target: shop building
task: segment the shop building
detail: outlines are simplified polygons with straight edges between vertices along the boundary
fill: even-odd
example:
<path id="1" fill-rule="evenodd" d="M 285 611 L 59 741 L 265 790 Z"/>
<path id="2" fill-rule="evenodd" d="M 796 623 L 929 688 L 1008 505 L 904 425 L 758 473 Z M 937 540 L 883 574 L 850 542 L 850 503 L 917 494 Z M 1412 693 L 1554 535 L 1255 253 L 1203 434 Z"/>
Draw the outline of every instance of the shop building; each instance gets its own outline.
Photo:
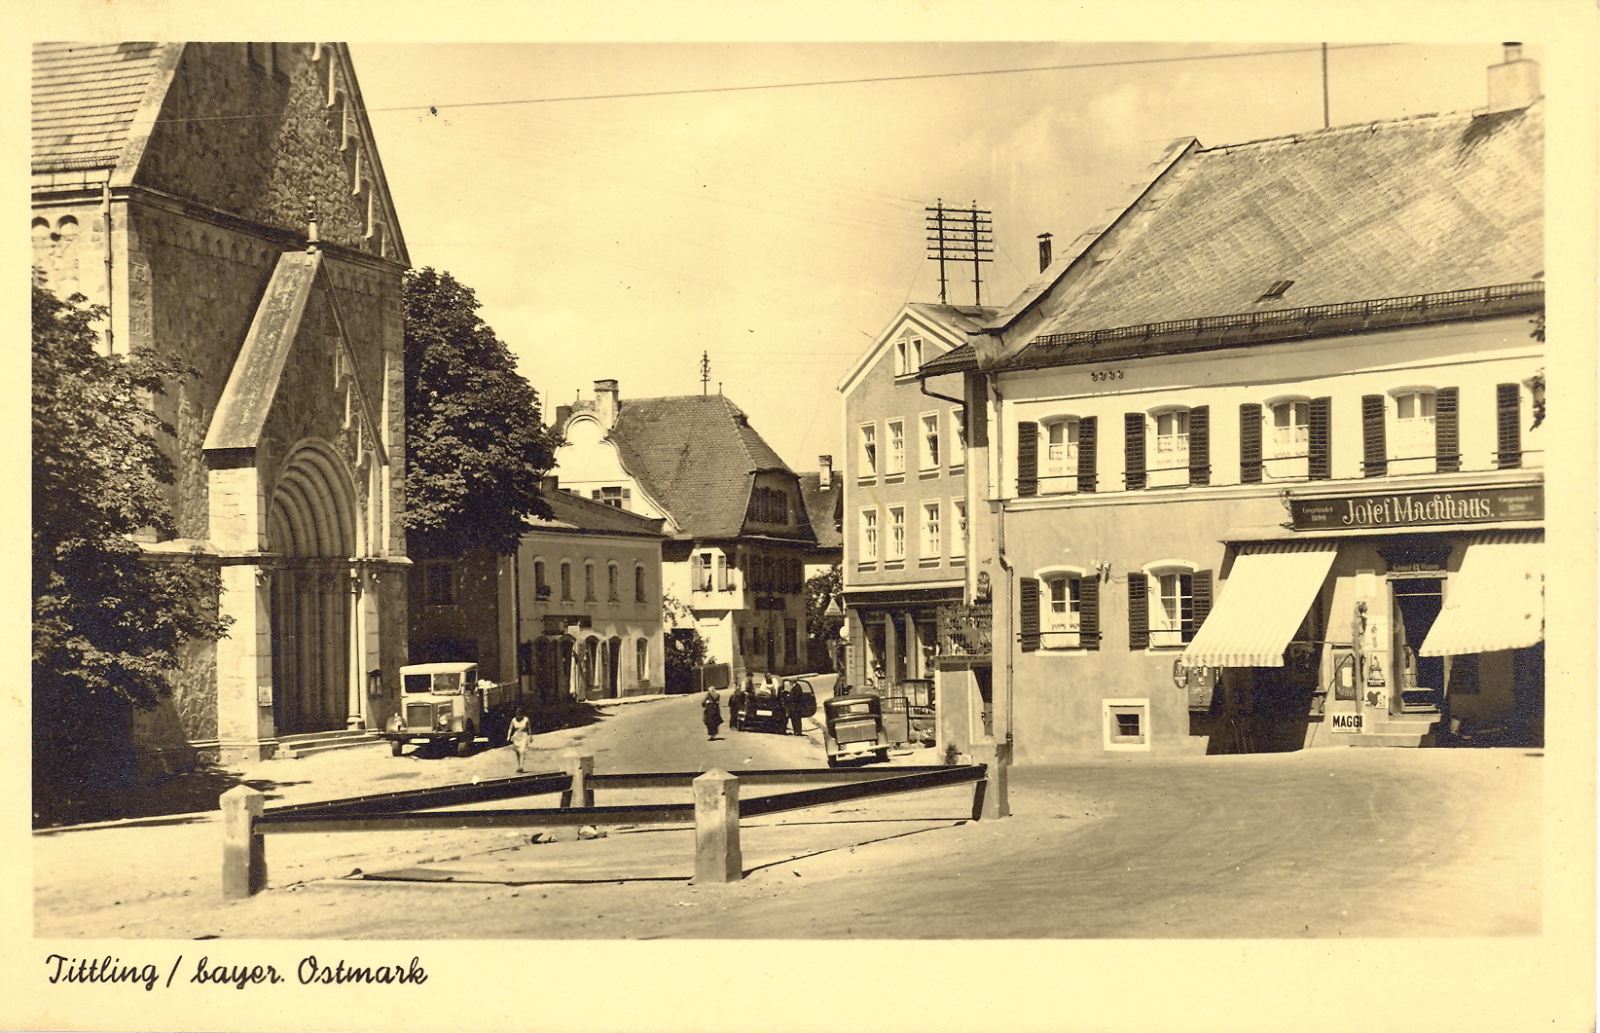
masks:
<path id="1" fill-rule="evenodd" d="M 993 585 L 992 650 L 953 645 L 940 660 L 941 736 L 952 743 L 1009 742 L 1019 763 L 1119 754 L 1192 754 L 1350 745 L 1412 746 L 1457 741 L 1541 743 L 1543 731 L 1543 137 L 1536 71 L 1514 53 L 1492 71 L 1489 110 L 1338 128 L 1214 149 L 1179 140 L 1106 228 L 1083 236 L 971 342 L 923 370 L 934 385 L 961 377 L 975 421 L 968 455 L 974 553 L 965 609 L 970 624 L 985 581 Z"/>
<path id="2" fill-rule="evenodd" d="M 128 728 L 101 728 L 106 737 L 131 739 L 142 770 L 153 773 L 206 761 L 243 764 L 274 755 L 283 736 L 381 726 L 399 699 L 394 673 L 406 658 L 406 559 L 403 529 L 404 397 L 401 280 L 409 261 L 347 46 L 337 43 L 122 43 L 39 43 L 33 48 L 32 261 L 45 285 L 64 298 L 78 292 L 109 311 L 102 331 L 108 355 L 154 349 L 185 362 L 195 373 L 151 402 L 174 433 L 161 439 L 175 470 L 168 492 L 176 535 L 140 543 L 152 559 L 195 552 L 219 568 L 223 588 L 214 604 L 231 625 L 217 642 L 191 642 L 158 707 L 128 715 Z"/>
<path id="3" fill-rule="evenodd" d="M 728 663 L 736 676 L 744 671 L 798 673 L 808 669 L 803 567 L 817 548 L 799 478 L 767 444 L 733 400 L 713 394 L 623 400 L 616 379 L 595 382 L 595 398 L 557 408 L 556 427 L 564 442 L 556 456 L 567 489 L 599 502 L 664 521 L 663 578 L 665 594 L 685 608 L 680 618 L 700 633 L 716 663 Z"/>
<path id="4" fill-rule="evenodd" d="M 635 514 L 561 490 L 555 477 L 546 477 L 543 494 L 552 516 L 529 519 L 516 551 L 499 557 L 482 550 L 460 557 L 431 559 L 417 563 L 411 594 L 413 662 L 466 661 L 478 663 L 483 677 L 497 681 L 520 680 L 528 705 L 646 694 L 664 690 L 662 571 L 663 520 Z"/>
<path id="5" fill-rule="evenodd" d="M 843 510 L 846 678 L 851 684 L 890 686 L 931 681 L 938 638 L 937 617 L 941 605 L 962 600 L 967 569 L 967 428 L 962 397 L 928 390 L 919 375 L 924 363 L 961 346 L 996 310 L 975 306 L 911 303 L 904 305 L 841 381 L 847 447 L 843 478 L 846 494 Z"/>

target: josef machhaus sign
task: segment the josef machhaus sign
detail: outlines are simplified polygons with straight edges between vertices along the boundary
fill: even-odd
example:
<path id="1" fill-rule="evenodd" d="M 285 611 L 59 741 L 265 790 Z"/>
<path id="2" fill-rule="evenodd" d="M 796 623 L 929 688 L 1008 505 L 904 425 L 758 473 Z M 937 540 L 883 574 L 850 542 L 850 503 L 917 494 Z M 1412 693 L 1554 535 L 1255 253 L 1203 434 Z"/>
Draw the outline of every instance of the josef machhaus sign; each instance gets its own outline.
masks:
<path id="1" fill-rule="evenodd" d="M 1407 492 L 1342 497 L 1292 498 L 1290 504 L 1292 525 L 1295 530 L 1331 530 L 1361 528 L 1382 528 L 1511 520 L 1532 520 L 1544 518 L 1542 485 L 1524 485 L 1519 487 Z"/>

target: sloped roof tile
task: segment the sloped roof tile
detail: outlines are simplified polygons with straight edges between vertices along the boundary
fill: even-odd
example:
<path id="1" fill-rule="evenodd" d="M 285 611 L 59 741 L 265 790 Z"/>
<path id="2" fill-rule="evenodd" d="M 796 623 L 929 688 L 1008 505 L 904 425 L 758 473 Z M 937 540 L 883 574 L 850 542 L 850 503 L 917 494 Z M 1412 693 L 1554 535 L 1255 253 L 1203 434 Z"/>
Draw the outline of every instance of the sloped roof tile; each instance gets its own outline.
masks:
<path id="1" fill-rule="evenodd" d="M 618 448 L 625 468 L 639 480 L 641 487 L 673 516 L 683 538 L 737 537 L 744 527 L 754 474 L 762 470 L 791 471 L 755 430 L 741 408 L 722 395 L 690 395 L 623 400 L 610 437 Z"/>
<path id="2" fill-rule="evenodd" d="M 838 473 L 834 473 L 831 487 L 825 490 L 821 487 L 820 472 L 804 472 L 797 475 L 809 520 L 819 549 L 841 549 L 843 544 L 842 532 L 838 526 L 841 512 L 842 486 Z"/>
<path id="3" fill-rule="evenodd" d="M 1147 205 L 1109 241 L 1110 253 L 1050 303 L 1054 314 L 1039 326 L 1036 336 L 1127 327 L 1167 321 L 1433 293 L 1535 280 L 1543 273 L 1543 103 L 1528 108 L 1490 115 L 1467 113 L 1432 115 L 1198 150 L 1179 163 L 1159 205 Z M 1281 297 L 1261 301 L 1271 284 L 1294 281 Z M 953 365 L 963 360 L 954 352 L 943 358 Z M 1028 362 L 1032 344 L 1015 361 Z"/>
<path id="4" fill-rule="evenodd" d="M 32 168 L 35 173 L 115 166 L 123 152 L 134 117 L 156 77 L 164 50 L 182 45 L 147 42 L 91 43 L 44 42 L 33 45 L 32 92 Z"/>

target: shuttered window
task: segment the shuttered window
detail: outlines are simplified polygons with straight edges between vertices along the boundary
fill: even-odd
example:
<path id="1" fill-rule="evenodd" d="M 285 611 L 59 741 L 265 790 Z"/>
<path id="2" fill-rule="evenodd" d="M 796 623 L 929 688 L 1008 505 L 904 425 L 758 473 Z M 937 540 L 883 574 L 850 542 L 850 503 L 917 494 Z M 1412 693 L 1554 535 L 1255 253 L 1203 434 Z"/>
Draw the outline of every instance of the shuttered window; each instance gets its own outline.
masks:
<path id="1" fill-rule="evenodd" d="M 1459 432 L 1459 389 L 1454 387 L 1438 388 L 1435 398 L 1435 454 L 1436 472 L 1455 472 L 1460 470 Z"/>
<path id="2" fill-rule="evenodd" d="M 1079 624 L 1081 648 L 1092 651 L 1099 649 L 1100 629 L 1098 589 L 1098 579 L 1091 573 L 1080 580 L 1080 620 Z"/>
<path id="3" fill-rule="evenodd" d="M 1308 465 L 1308 475 L 1311 480 L 1326 480 L 1331 478 L 1331 414 L 1332 402 L 1330 397 L 1311 398 L 1309 416 L 1308 439 L 1309 460 Z"/>
<path id="4" fill-rule="evenodd" d="M 1078 419 L 1078 461 L 1077 490 L 1081 493 L 1092 493 L 1096 491 L 1097 475 L 1096 447 L 1097 443 L 1097 419 L 1091 416 Z"/>
<path id="5" fill-rule="evenodd" d="M 1502 469 L 1517 468 L 1522 465 L 1520 426 L 1520 389 L 1517 383 L 1497 384 L 1497 467 Z"/>
<path id="6" fill-rule="evenodd" d="M 1128 490 L 1143 489 L 1146 485 L 1145 460 L 1145 425 L 1146 415 L 1142 412 L 1125 413 L 1125 485 Z"/>
<path id="7" fill-rule="evenodd" d="M 1386 395 L 1365 395 L 1362 399 L 1363 455 L 1363 477 L 1383 477 L 1387 472 L 1387 453 L 1385 433 Z"/>
<path id="8" fill-rule="evenodd" d="M 1199 628 L 1204 622 L 1212 605 L 1213 595 L 1212 573 L 1208 570 L 1194 572 L 1192 576 L 1192 607 L 1190 617 L 1183 625 L 1181 631 L 1182 641 L 1187 644 L 1191 641 Z"/>
<path id="9" fill-rule="evenodd" d="M 1141 651 L 1147 648 L 1149 641 L 1148 592 L 1148 579 L 1141 573 L 1136 572 L 1129 575 L 1128 582 L 1128 606 L 1130 650 Z"/>
<path id="10" fill-rule="evenodd" d="M 1262 426 L 1263 412 L 1261 404 L 1245 403 L 1239 406 L 1240 432 L 1240 483 L 1260 483 L 1262 479 Z"/>
<path id="11" fill-rule="evenodd" d="M 1200 486 L 1209 485 L 1210 470 L 1209 455 L 1209 406 L 1197 406 L 1189 409 L 1189 484 Z"/>
<path id="12" fill-rule="evenodd" d="M 1023 578 L 1019 580 L 1020 628 L 1020 649 L 1024 652 L 1032 652 L 1038 650 L 1040 642 L 1039 582 L 1032 578 Z"/>
<path id="13" fill-rule="evenodd" d="M 1017 496 L 1022 497 L 1030 497 L 1038 494 L 1038 423 L 1031 421 L 1022 421 L 1017 424 Z"/>

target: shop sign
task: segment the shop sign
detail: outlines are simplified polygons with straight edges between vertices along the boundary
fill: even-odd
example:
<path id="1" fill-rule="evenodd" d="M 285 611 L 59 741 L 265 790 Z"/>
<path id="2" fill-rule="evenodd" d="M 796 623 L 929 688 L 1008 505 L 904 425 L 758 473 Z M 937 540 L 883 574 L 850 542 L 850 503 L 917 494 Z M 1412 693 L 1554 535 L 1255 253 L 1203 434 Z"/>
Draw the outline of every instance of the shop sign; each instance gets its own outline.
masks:
<path id="1" fill-rule="evenodd" d="M 1371 528 L 1375 529 L 1510 520 L 1536 520 L 1544 517 L 1542 484 L 1509 488 L 1407 492 L 1342 497 L 1290 498 L 1291 525 L 1296 531 Z"/>
<path id="2" fill-rule="evenodd" d="M 1363 715 L 1359 713 L 1333 713 L 1331 717 L 1331 730 L 1336 733 L 1354 734 L 1361 733 L 1363 729 Z"/>

